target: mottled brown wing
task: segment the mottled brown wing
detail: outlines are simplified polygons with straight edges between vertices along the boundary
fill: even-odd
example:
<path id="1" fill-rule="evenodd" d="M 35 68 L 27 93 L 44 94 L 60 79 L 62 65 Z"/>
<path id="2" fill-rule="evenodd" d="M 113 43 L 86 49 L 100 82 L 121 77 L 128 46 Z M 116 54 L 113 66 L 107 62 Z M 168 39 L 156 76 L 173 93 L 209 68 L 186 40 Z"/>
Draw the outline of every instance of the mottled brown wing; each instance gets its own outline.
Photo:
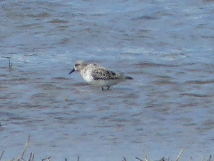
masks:
<path id="1" fill-rule="evenodd" d="M 117 77 L 115 72 L 107 70 L 106 68 L 96 68 L 98 69 L 94 69 L 92 72 L 92 76 L 94 80 L 105 80 L 114 79 L 118 79 L 118 77 Z"/>

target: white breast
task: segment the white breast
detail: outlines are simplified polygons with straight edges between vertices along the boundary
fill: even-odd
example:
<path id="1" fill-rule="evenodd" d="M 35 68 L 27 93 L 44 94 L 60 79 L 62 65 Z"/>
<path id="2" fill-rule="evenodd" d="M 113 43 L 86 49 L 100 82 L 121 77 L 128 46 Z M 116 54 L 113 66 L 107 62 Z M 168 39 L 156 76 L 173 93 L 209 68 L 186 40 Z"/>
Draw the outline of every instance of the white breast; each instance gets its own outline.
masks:
<path id="1" fill-rule="evenodd" d="M 91 75 L 92 72 L 92 68 L 88 66 L 86 66 L 80 73 L 85 81 L 88 83 L 90 83 L 94 80 L 93 79 Z"/>

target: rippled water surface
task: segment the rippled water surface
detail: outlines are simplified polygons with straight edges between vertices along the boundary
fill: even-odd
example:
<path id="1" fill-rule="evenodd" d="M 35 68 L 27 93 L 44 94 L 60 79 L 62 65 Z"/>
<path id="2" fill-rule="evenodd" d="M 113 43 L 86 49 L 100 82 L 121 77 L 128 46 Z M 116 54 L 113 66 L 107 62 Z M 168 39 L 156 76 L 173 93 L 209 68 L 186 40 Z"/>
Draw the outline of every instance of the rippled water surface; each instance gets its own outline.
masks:
<path id="1" fill-rule="evenodd" d="M 26 1 L 1 0 L 0 5 L 0 102 L 0 152 L 5 151 L 3 158 L 7 160 L 20 156 L 29 135 L 31 135 L 30 147 L 26 153 L 26 158 L 33 151 L 37 160 L 51 156 L 52 160 L 76 160 L 79 155 L 82 161 L 98 160 L 103 161 L 118 161 L 125 157 L 129 160 L 134 160 L 136 156 L 140 158 L 159 159 L 164 156 L 175 160 L 181 149 L 185 148 L 181 160 L 187 160 L 191 157 L 195 160 L 199 160 L 204 156 L 213 155 L 214 149 L 214 57 L 214 6 L 213 1 L 209 0 L 172 1 L 168 0 L 147 1 L 131 0 L 111 0 L 107 1 L 85 0 L 62 0 L 42 1 L 38 0 Z M 91 61 L 107 67 L 116 72 L 121 72 L 133 77 L 134 80 L 125 82 L 112 87 L 110 91 L 103 91 L 85 83 L 78 73 L 68 74 L 75 61 L 80 59 Z M 8 67 L 9 59 L 4 57 L 9 57 L 13 67 Z"/>

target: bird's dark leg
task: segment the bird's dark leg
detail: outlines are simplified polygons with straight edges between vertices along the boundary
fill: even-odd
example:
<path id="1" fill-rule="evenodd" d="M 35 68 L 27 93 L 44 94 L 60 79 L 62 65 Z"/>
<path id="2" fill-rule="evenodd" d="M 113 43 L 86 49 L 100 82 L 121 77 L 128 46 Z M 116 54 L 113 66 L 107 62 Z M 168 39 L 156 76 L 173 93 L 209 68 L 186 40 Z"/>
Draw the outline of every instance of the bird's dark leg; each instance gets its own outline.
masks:
<path id="1" fill-rule="evenodd" d="M 107 90 L 110 90 L 110 86 L 107 86 Z"/>
<path id="2" fill-rule="evenodd" d="M 102 91 L 107 90 L 111 89 L 110 88 L 110 86 L 105 86 L 108 88 L 102 87 Z"/>

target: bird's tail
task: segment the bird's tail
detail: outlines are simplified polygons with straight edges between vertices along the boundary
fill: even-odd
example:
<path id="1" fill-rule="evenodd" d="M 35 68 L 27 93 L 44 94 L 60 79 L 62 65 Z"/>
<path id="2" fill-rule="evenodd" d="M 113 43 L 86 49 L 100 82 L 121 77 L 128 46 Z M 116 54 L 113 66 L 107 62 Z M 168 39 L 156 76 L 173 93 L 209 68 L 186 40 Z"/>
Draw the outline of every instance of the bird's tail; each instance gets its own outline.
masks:
<path id="1" fill-rule="evenodd" d="M 125 79 L 134 79 L 132 77 L 128 76 L 126 76 Z"/>

